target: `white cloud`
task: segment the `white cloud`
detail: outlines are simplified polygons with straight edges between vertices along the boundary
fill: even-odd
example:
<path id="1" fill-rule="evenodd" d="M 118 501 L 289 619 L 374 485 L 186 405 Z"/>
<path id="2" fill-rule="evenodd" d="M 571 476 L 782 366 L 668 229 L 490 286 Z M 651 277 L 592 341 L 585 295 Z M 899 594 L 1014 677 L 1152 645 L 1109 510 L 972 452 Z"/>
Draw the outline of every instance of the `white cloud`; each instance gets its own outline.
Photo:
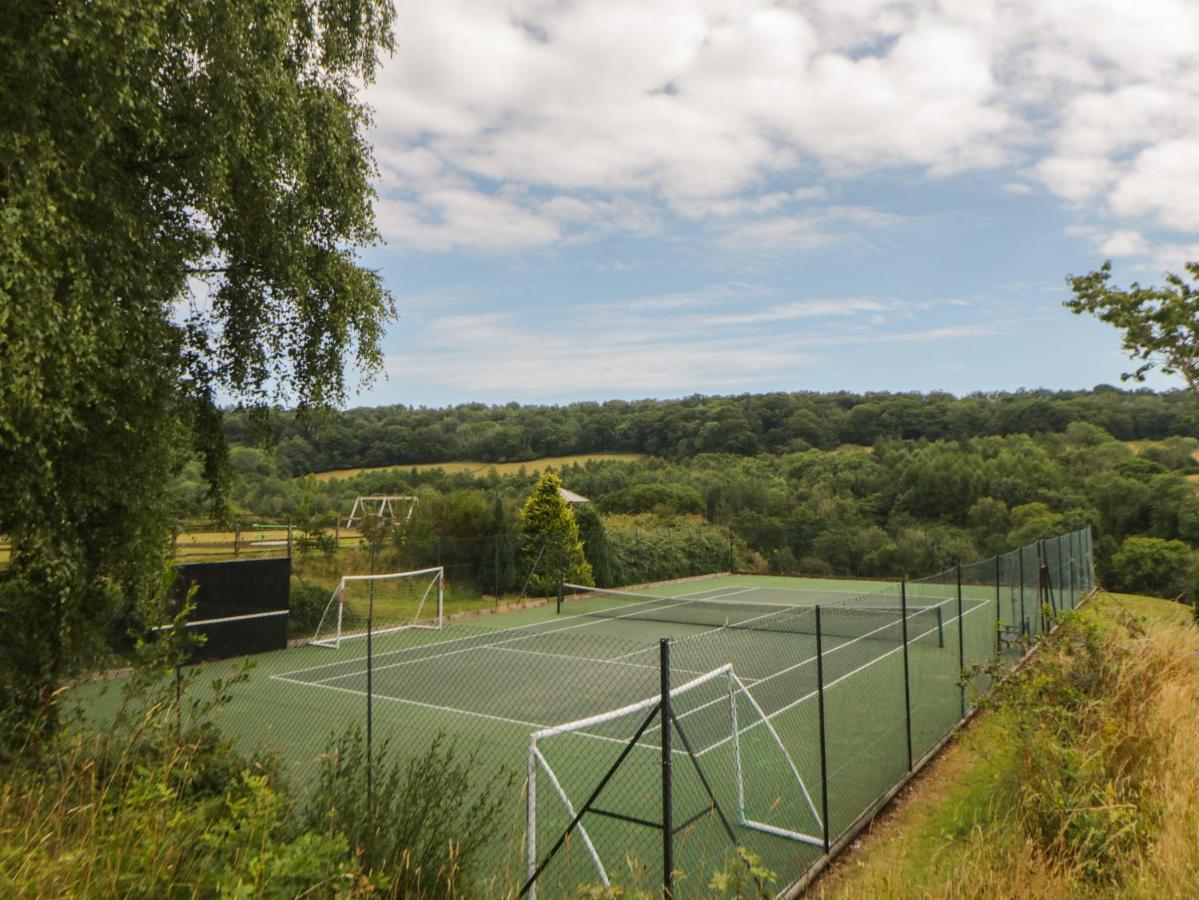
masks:
<path id="1" fill-rule="evenodd" d="M 1124 230 L 1115 232 L 1107 236 L 1100 245 L 1100 251 L 1106 255 L 1115 257 L 1139 255 L 1148 251 L 1148 244 L 1142 235 L 1138 232 Z"/>
<path id="2" fill-rule="evenodd" d="M 716 327 L 787 321 L 798 319 L 825 317 L 843 317 L 865 312 L 875 312 L 893 309 L 897 304 L 872 300 L 847 299 L 843 300 L 799 300 L 775 305 L 749 312 L 716 314 L 707 316 L 703 319 L 703 324 Z"/>
<path id="3" fill-rule="evenodd" d="M 692 291 L 612 302 L 566 303 L 548 309 L 495 311 L 456 310 L 439 316 L 431 306 L 428 315 L 411 322 L 405 343 L 412 351 L 391 353 L 385 365 L 392 380 L 417 381 L 461 396 L 518 398 L 546 396 L 548 384 L 555 395 L 643 395 L 752 390 L 799 382 L 847 351 L 877 353 L 876 345 L 930 343 L 992 333 L 986 322 L 945 323 L 941 311 L 950 301 L 901 302 L 868 297 L 780 298 L 777 288 L 753 283 L 720 282 Z"/>
<path id="4" fill-rule="evenodd" d="M 1162 228 L 1199 233 L 1199 65 L 1199 4 L 1186 0 L 821 0 L 782 5 L 766 0 L 597 0 L 568 4 L 534 0 L 440 0 L 436 3 L 400 0 L 397 50 L 369 95 L 376 112 L 375 143 L 381 171 L 383 232 L 396 244 L 431 251 L 511 252 L 588 240 L 607 233 L 656 234 L 678 217 L 731 244 L 756 243 L 799 249 L 857 237 L 878 220 L 842 218 L 833 228 L 839 186 L 862 174 L 893 172 L 933 178 L 970 170 L 1003 169 L 1003 190 L 1018 195 L 1045 188 L 1110 232 Z"/>
<path id="5" fill-rule="evenodd" d="M 1193 139 L 1164 141 L 1139 153 L 1129 170 L 1112 193 L 1111 204 L 1117 212 L 1132 216 L 1153 216 L 1169 227 L 1186 232 L 1199 232 L 1199 130 Z"/>

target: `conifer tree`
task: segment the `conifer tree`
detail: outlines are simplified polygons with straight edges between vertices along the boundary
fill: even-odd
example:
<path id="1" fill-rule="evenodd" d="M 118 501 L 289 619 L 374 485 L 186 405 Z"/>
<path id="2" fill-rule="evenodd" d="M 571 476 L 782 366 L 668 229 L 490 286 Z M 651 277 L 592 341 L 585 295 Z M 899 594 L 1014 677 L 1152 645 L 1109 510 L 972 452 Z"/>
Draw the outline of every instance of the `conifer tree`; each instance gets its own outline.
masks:
<path id="1" fill-rule="evenodd" d="M 548 471 L 542 475 L 522 510 L 522 561 L 525 571 L 529 572 L 527 592 L 536 595 L 549 595 L 561 581 L 590 585 L 594 583 L 591 566 L 586 560 L 577 522 L 570 507 L 560 494 L 561 479 L 555 472 Z"/>

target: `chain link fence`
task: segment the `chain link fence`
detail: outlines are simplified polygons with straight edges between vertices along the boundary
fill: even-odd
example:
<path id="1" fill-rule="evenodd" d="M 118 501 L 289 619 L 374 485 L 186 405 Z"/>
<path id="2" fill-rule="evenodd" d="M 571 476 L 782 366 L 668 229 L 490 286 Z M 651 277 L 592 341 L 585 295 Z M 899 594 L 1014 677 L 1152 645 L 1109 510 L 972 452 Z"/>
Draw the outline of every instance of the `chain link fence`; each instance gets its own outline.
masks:
<path id="1" fill-rule="evenodd" d="M 673 897 L 705 896 L 718 884 L 746 895 L 801 885 L 831 858 L 977 707 L 980 697 L 1095 587 L 1089 528 L 907 582 L 873 584 L 720 574 L 626 592 L 567 585 L 547 603 L 466 621 L 452 619 L 423 581 L 409 589 L 424 611 L 416 629 L 406 600 L 390 601 L 390 582 L 355 583 L 354 624 L 320 646 L 305 638 L 244 657 L 246 639 L 276 647 L 287 631 L 271 612 L 166 626 L 159 639 L 190 642 L 166 674 L 181 728 L 213 717 L 247 754 L 269 753 L 300 798 L 330 778 L 346 734 L 360 735 L 366 751 L 365 813 L 393 807 L 395 783 L 380 774 L 397 760 L 415 761 L 417 788 L 429 746 L 452 744 L 470 761 L 469 793 L 501 796 L 496 820 L 486 828 L 486 850 L 472 874 L 474 891 L 485 896 L 578 896 L 581 889 L 666 892 Z M 66 699 L 93 728 L 126 729 L 134 673 L 118 670 L 74 686 Z M 456 549 L 440 547 L 445 582 L 453 585 Z M 402 560 L 413 569 L 439 562 L 423 549 Z"/>

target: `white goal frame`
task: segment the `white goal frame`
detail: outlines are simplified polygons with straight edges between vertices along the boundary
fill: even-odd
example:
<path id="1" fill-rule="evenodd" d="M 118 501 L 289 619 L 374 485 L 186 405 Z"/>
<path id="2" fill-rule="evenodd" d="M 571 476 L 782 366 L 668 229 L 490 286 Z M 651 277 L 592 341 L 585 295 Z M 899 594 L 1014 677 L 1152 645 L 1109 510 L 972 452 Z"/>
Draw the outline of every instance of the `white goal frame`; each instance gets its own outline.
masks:
<path id="1" fill-rule="evenodd" d="M 382 582 L 429 577 L 429 583 L 421 597 L 416 614 L 412 620 L 402 624 L 383 627 L 371 627 L 370 634 L 378 635 L 413 629 L 440 629 L 444 621 L 444 567 L 439 566 L 417 570 L 380 574 L 343 576 L 331 596 L 310 642 L 311 645 L 336 649 L 340 647 L 342 641 L 368 636 L 365 626 L 347 632 L 343 630 L 343 620 L 346 588 L 348 584 L 358 582 Z M 422 617 L 422 613 L 435 587 L 435 609 L 432 616 Z M 320 637 L 330 616 L 335 616 L 335 625 L 331 622 L 327 630 L 331 637 Z"/>
<path id="2" fill-rule="evenodd" d="M 381 520 L 389 521 L 393 524 L 402 518 L 405 523 L 410 520 L 418 500 L 417 496 L 405 495 L 380 495 L 376 496 L 357 496 L 344 526 L 348 529 L 355 529 L 355 521 L 360 521 L 371 515 Z M 407 507 L 402 516 L 398 515 L 392 503 L 399 505 L 406 503 Z"/>
<path id="3" fill-rule="evenodd" d="M 737 818 L 741 826 L 823 849 L 823 837 L 786 829 L 759 821 L 747 814 L 740 735 L 751 728 L 763 726 L 783 756 L 806 806 L 819 829 L 823 830 L 823 820 L 794 761 L 767 715 L 735 672 L 731 664 L 726 664 L 670 690 L 672 700 L 705 684 L 724 679 L 727 691 L 720 701 L 709 701 L 705 706 L 715 702 L 728 704 L 730 732 L 718 745 L 731 740 L 737 804 Z M 647 712 L 660 702 L 660 694 L 625 707 L 531 733 L 527 761 L 526 830 L 527 874 L 531 878 L 537 870 L 537 816 L 538 772 L 542 773 L 572 820 L 577 816 L 577 809 L 565 791 L 540 746 L 547 739 L 570 731 L 587 735 L 587 729 L 640 712 Z M 574 827 L 595 866 L 598 877 L 606 888 L 611 887 L 605 866 L 581 818 Z M 738 724 L 737 705 L 738 696 L 747 701 L 756 715 L 750 724 Z M 530 889 L 530 896 L 536 898 L 536 882 Z M 705 750 L 701 749 L 696 755 L 702 756 Z"/>

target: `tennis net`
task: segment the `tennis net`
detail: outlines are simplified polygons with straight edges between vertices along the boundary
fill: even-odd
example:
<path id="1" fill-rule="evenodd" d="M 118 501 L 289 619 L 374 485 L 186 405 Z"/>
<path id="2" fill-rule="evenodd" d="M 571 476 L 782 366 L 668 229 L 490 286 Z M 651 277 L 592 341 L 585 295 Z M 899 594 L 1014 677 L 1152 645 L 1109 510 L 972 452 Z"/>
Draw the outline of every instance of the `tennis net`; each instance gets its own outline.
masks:
<path id="1" fill-rule="evenodd" d="M 652 595 L 643 593 L 564 584 L 563 601 L 574 615 L 638 622 L 644 621 L 791 634 L 816 634 L 815 606 Z M 902 643 L 904 639 L 904 615 L 900 605 L 825 607 L 821 629 L 824 635 Z M 908 634 L 936 632 L 938 643 L 943 645 L 944 621 L 943 613 L 944 603 L 929 605 L 907 605 L 907 623 Z"/>

